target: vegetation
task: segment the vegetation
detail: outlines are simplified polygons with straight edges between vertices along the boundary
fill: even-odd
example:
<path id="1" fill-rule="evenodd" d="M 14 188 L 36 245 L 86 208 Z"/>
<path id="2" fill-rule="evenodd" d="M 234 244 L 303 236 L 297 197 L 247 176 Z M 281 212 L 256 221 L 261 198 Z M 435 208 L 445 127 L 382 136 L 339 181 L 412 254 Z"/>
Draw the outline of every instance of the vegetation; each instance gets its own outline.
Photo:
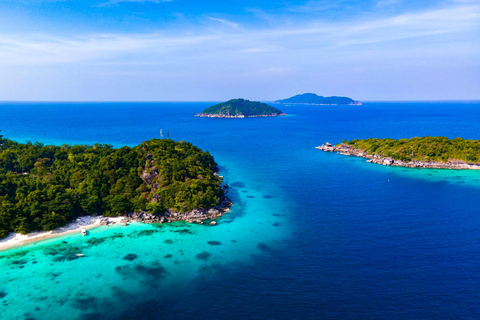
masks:
<path id="1" fill-rule="evenodd" d="M 304 104 L 315 104 L 336 105 L 347 105 L 359 103 L 348 97 L 336 97 L 338 96 L 327 97 L 319 96 L 313 93 L 306 93 L 294 96 L 293 97 L 281 100 L 277 100 L 276 102 L 281 103 Z"/>
<path id="2" fill-rule="evenodd" d="M 416 137 L 409 139 L 401 139 L 397 140 L 391 139 L 373 139 L 344 141 L 345 144 L 350 145 L 359 150 L 367 151 L 370 154 L 374 154 L 385 157 L 390 157 L 396 160 L 400 160 L 407 162 L 412 160 L 446 162 L 450 160 L 460 160 L 468 162 L 473 162 L 480 161 L 480 140 L 466 140 L 461 138 L 449 139 L 445 137 L 433 137 L 427 136 L 425 137 Z"/>
<path id="3" fill-rule="evenodd" d="M 115 149 L 110 145 L 96 144 L 92 146 L 82 145 L 45 146 L 39 142 L 22 144 L 6 139 L 0 135 L 0 239 L 13 230 L 24 234 L 34 230 L 51 230 L 63 225 L 79 216 L 90 214 L 101 214 L 109 216 L 117 216 L 128 212 L 144 210 L 158 214 L 170 209 L 180 212 L 185 212 L 197 208 L 208 208 L 217 205 L 223 194 L 220 179 L 213 173 L 217 171 L 217 165 L 212 156 L 189 143 L 154 139 L 132 148 L 126 147 Z"/>
<path id="4" fill-rule="evenodd" d="M 234 99 L 218 104 L 217 104 L 206 109 L 199 115 L 202 116 L 215 115 L 228 117 L 241 116 L 249 117 L 260 116 L 274 116 L 283 114 L 280 110 L 272 107 L 267 104 L 259 102 L 255 102 L 243 99 Z"/>

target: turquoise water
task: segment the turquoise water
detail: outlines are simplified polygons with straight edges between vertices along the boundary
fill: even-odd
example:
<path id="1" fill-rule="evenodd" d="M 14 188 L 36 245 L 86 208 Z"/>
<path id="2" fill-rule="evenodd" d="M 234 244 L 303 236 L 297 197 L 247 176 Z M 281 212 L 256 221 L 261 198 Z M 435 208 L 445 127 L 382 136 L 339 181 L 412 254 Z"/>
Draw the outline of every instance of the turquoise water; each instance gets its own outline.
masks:
<path id="1" fill-rule="evenodd" d="M 6 271 L 0 278 L 4 284 L 0 291 L 8 294 L 4 298 L 4 315 L 9 319 L 23 318 L 76 319 L 91 314 L 97 317 L 99 310 L 103 317 L 115 318 L 120 317 L 134 305 L 144 303 L 146 292 L 154 292 L 155 299 L 178 294 L 198 278 L 206 279 L 216 277 L 218 271 L 231 265 L 236 267 L 253 265 L 256 256 L 270 255 L 271 246 L 281 250 L 280 244 L 290 233 L 288 219 L 285 214 L 287 202 L 277 203 L 269 194 L 282 194 L 272 186 L 263 188 L 248 179 L 248 175 L 242 174 L 242 182 L 234 181 L 230 194 L 236 205 L 228 215 L 219 219 L 216 226 L 179 223 L 152 225 L 136 223 L 126 227 L 118 225 L 93 229 L 84 237 L 79 234 L 65 236 L 28 245 L 0 253 L 0 267 Z M 229 183 L 237 175 L 230 169 L 225 181 Z M 132 261 L 124 259 L 129 254 L 136 255 Z M 83 253 L 85 257 L 77 258 L 76 253 Z M 242 186 L 249 183 L 249 188 Z M 128 304 L 122 302 L 127 298 Z"/>
<path id="2" fill-rule="evenodd" d="M 480 264 L 479 171 L 425 170 L 387 167 L 367 163 L 363 159 L 322 152 L 313 148 L 327 141 L 334 143 L 355 138 L 386 137 L 398 138 L 428 135 L 441 135 L 449 137 L 479 138 L 480 102 L 378 103 L 355 106 L 284 107 L 289 116 L 263 119 L 206 119 L 193 116 L 211 103 L 0 103 L 0 128 L 5 137 L 21 141 L 41 141 L 45 143 L 110 143 L 118 147 L 159 137 L 160 128 L 173 139 L 189 141 L 213 154 L 227 183 L 232 186 L 229 194 L 236 206 L 214 226 L 185 224 L 113 226 L 93 229 L 86 238 L 76 234 L 0 252 L 0 302 L 4 319 L 157 319 L 161 318 L 202 319 L 288 319 L 333 319 L 477 318 L 480 313 Z M 75 258 L 80 251 L 86 257 Z"/>

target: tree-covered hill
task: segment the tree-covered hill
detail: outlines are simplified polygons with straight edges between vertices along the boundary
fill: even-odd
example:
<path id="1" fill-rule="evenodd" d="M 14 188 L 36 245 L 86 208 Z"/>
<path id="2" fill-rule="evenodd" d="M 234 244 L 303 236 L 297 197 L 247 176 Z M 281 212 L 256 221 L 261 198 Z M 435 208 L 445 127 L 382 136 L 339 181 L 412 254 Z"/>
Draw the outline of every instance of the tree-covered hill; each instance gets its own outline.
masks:
<path id="1" fill-rule="evenodd" d="M 397 140 L 391 139 L 375 139 L 355 140 L 344 142 L 344 144 L 353 146 L 355 149 L 364 151 L 372 155 L 377 155 L 407 162 L 412 160 L 446 162 L 450 160 L 459 160 L 469 162 L 480 162 L 480 140 L 468 140 L 460 138 L 450 139 L 443 137 L 433 137 L 427 136 L 425 137 L 416 137 L 408 139 L 401 139 Z"/>
<path id="2" fill-rule="evenodd" d="M 222 117 L 226 118 L 233 117 L 247 117 L 270 116 L 276 116 L 283 115 L 282 111 L 276 108 L 270 106 L 264 103 L 251 101 L 243 99 L 233 99 L 228 101 L 214 105 L 204 110 L 196 116 L 209 117 Z"/>
<path id="3" fill-rule="evenodd" d="M 221 181 L 215 174 L 217 166 L 212 156 L 189 143 L 154 139 L 133 147 L 124 147 L 116 150 L 109 145 L 97 144 L 92 146 L 82 145 L 45 146 L 39 142 L 22 144 L 0 137 L 0 238 L 4 237 L 11 231 L 26 233 L 35 230 L 51 230 L 63 225 L 81 215 L 98 214 L 117 216 L 129 212 L 143 210 L 158 214 L 170 209 L 180 212 L 185 212 L 197 208 L 210 208 L 218 204 L 222 196 Z"/>
<path id="4" fill-rule="evenodd" d="M 346 97 L 340 97 L 336 96 L 328 97 L 319 96 L 313 93 L 304 93 L 306 94 L 301 94 L 285 99 L 275 101 L 278 103 L 282 103 L 287 104 L 285 103 L 298 104 L 311 104 L 332 105 L 344 105 L 361 104 L 361 103 L 350 98 Z"/>

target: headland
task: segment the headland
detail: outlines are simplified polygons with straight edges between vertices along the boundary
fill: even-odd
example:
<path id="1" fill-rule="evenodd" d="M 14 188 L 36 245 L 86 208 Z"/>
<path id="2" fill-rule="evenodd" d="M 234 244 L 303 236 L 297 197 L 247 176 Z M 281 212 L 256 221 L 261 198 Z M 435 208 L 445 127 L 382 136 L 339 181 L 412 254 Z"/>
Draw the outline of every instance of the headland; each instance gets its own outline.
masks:
<path id="1" fill-rule="evenodd" d="M 328 142 L 315 148 L 323 151 L 330 152 L 336 152 L 342 155 L 354 156 L 368 159 L 367 162 L 390 166 L 397 166 L 413 168 L 454 169 L 463 169 L 480 170 L 480 162 L 476 162 L 477 156 L 476 147 L 480 145 L 480 141 L 476 140 L 465 140 L 460 138 L 450 139 L 443 137 L 425 137 L 421 138 L 415 137 L 416 138 L 395 140 L 391 139 L 373 139 L 345 141 L 341 144 L 333 145 Z"/>
<path id="2" fill-rule="evenodd" d="M 56 146 L 30 142 L 23 144 L 4 138 L 0 135 L 0 178 L 3 187 L 0 188 L 0 238 L 12 237 L 22 240 L 50 237 L 70 231 L 75 232 L 82 226 L 108 225 L 110 216 L 116 220 L 119 216 L 124 224 L 133 221 L 162 223 L 180 221 L 203 224 L 203 220 L 210 219 L 214 220 L 230 210 L 232 203 L 227 197 L 228 185 L 222 183 L 224 178 L 218 175 L 218 167 L 212 156 L 187 142 L 177 142 L 167 139 L 154 139 L 142 142 L 139 146 L 116 149 L 109 145 L 68 145 Z M 98 222 L 96 216 L 105 216 Z M 27 236 L 19 238 L 18 234 Z"/>

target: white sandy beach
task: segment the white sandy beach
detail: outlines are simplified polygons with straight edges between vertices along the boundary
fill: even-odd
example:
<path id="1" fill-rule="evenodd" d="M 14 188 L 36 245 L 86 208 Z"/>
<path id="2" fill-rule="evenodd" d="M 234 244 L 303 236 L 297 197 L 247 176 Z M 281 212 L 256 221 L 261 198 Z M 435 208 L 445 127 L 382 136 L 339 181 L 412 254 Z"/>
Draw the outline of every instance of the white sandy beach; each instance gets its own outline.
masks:
<path id="1" fill-rule="evenodd" d="M 50 231 L 33 232 L 25 235 L 12 232 L 6 237 L 0 240 L 0 251 L 1 251 L 31 243 L 78 232 L 79 234 L 82 228 L 89 230 L 100 226 L 100 220 L 105 217 L 101 216 L 85 216 L 77 218 L 74 222 L 69 223 L 63 227 Z M 125 217 L 108 217 L 109 221 L 109 224 L 117 224 Z"/>

